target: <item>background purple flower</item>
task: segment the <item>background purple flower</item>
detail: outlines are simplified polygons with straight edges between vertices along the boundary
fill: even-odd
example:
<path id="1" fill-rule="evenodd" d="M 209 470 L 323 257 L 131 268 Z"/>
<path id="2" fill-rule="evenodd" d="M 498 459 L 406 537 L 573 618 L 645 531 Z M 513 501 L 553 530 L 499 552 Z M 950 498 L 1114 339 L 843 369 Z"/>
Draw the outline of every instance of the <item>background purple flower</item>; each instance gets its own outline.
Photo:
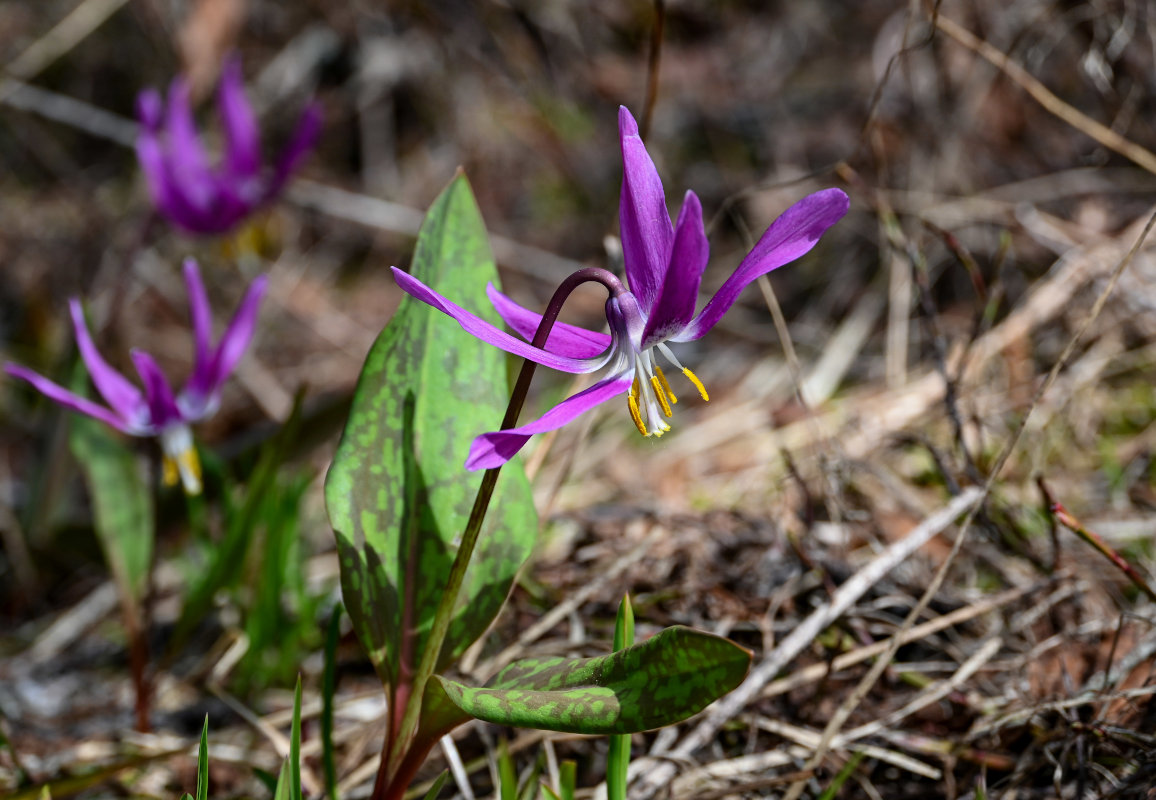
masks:
<path id="1" fill-rule="evenodd" d="M 629 290 L 615 290 L 606 305 L 610 334 L 588 331 L 569 325 L 556 324 L 543 350 L 500 330 L 442 296 L 408 274 L 394 268 L 395 279 L 406 292 L 451 316 L 469 333 L 489 343 L 543 365 L 573 373 L 590 372 L 610 364 L 608 377 L 553 407 L 539 419 L 516 428 L 483 434 L 474 440 L 465 466 L 470 469 L 494 468 L 511 459 L 533 434 L 556 429 L 593 407 L 625 393 L 632 419 L 642 435 L 663 435 L 677 398 L 658 362 L 658 356 L 683 373 L 705 401 L 709 394 L 695 374 L 681 364 L 666 342 L 688 342 L 700 338 L 720 320 L 749 282 L 807 253 L 827 229 L 846 213 L 850 200 L 840 189 L 826 189 L 803 198 L 779 217 L 701 311 L 695 314 L 698 291 L 709 254 L 700 201 L 688 190 L 676 223 L 671 223 L 661 179 L 639 135 L 637 124 L 625 106 L 619 110 L 619 132 L 624 171 L 619 210 L 624 263 Z M 490 287 L 491 302 L 507 324 L 526 340 L 532 339 L 542 316 L 521 306 Z"/>
<path id="2" fill-rule="evenodd" d="M 201 492 L 200 467 L 188 425 L 212 415 L 218 408 L 223 385 L 252 340 L 259 306 L 267 283 L 264 275 L 254 280 L 217 345 L 212 347 L 211 316 L 207 295 L 195 261 L 189 258 L 184 265 L 195 345 L 193 372 L 183 389 L 176 394 L 151 355 L 135 348 L 130 355 L 144 386 L 143 392 L 104 360 L 97 349 L 87 327 L 79 299 L 71 299 L 69 306 L 79 353 L 105 406 L 79 395 L 19 364 L 5 364 L 6 373 L 26 381 L 52 401 L 101 421 L 131 436 L 158 437 L 162 446 L 166 483 L 173 484 L 179 478 L 190 495 Z"/>
<path id="3" fill-rule="evenodd" d="M 219 164 L 211 165 L 195 126 L 188 83 L 182 76 L 172 81 L 166 104 L 157 90 L 144 90 L 137 99 L 137 113 L 141 125 L 135 147 L 154 203 L 159 212 L 178 227 L 193 234 L 218 234 L 227 232 L 280 192 L 290 173 L 316 140 L 320 130 L 320 109 L 311 103 L 303 113 L 290 140 L 270 170 L 262 164 L 260 134 L 253 110 L 246 97 L 239 58 L 231 58 L 224 67 L 218 95 L 218 109 L 224 133 L 224 152 Z"/>

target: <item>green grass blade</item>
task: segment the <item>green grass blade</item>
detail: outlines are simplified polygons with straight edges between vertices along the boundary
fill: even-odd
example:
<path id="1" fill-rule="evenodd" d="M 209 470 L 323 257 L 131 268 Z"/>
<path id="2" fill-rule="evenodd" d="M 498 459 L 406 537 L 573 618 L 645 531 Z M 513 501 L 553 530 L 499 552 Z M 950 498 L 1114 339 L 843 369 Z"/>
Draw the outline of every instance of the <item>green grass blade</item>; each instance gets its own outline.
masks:
<path id="1" fill-rule="evenodd" d="M 301 771 L 301 717 L 302 687 L 300 675 L 298 676 L 294 698 L 294 705 L 291 728 L 289 761 L 290 767 L 290 800 L 302 800 Z"/>
<path id="2" fill-rule="evenodd" d="M 497 761 L 499 784 L 499 794 L 500 800 L 518 800 L 517 774 L 513 760 L 509 753 L 506 741 L 504 737 L 499 740 L 498 746 Z"/>
<path id="3" fill-rule="evenodd" d="M 254 538 L 252 534 L 259 521 L 261 508 L 285 460 L 285 454 L 292 445 L 300 428 L 304 391 L 303 387 L 296 394 L 290 415 L 276 436 L 265 444 L 248 481 L 244 498 L 240 507 L 228 511 L 225 534 L 201 577 L 190 589 L 170 642 L 170 651 L 174 652 L 180 649 L 188 635 L 211 608 L 214 596 L 223 587 L 235 583 L 246 561 L 249 546 Z"/>
<path id="4" fill-rule="evenodd" d="M 333 738 L 334 726 L 334 701 L 336 689 L 336 659 L 340 633 L 342 607 L 339 602 L 334 608 L 328 624 L 325 649 L 325 659 L 322 688 L 321 738 L 323 771 L 329 800 L 338 800 L 335 749 Z"/>
<path id="5" fill-rule="evenodd" d="M 577 763 L 572 760 L 566 760 L 561 763 L 559 769 L 559 792 L 560 800 L 575 800 Z"/>
<path id="6" fill-rule="evenodd" d="M 208 715 L 206 715 L 199 746 L 198 757 L 196 795 L 195 800 L 207 800 L 208 796 L 208 782 L 209 778 L 208 765 Z"/>
<path id="7" fill-rule="evenodd" d="M 437 778 L 424 797 L 424 800 L 435 800 L 449 777 L 449 771 L 445 769 Z"/>
<path id="8" fill-rule="evenodd" d="M 818 798 L 818 800 L 833 800 L 837 795 L 845 783 L 849 779 L 865 756 L 862 752 L 855 752 Z"/>
<path id="9" fill-rule="evenodd" d="M 285 759 L 282 763 L 274 792 L 274 800 L 292 800 L 292 781 L 290 763 L 290 759 Z"/>

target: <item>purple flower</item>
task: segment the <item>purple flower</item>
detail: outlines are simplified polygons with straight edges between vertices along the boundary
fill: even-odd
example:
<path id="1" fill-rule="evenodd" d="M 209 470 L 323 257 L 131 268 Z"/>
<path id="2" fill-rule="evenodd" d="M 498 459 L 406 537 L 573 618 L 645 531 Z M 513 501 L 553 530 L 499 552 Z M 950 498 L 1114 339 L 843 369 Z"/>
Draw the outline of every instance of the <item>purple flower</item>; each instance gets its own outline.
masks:
<path id="1" fill-rule="evenodd" d="M 194 336 L 194 369 L 184 388 L 176 396 L 154 359 L 148 353 L 134 349 L 130 354 L 144 385 L 144 393 L 106 362 L 96 348 L 86 324 L 80 302 L 74 298 L 69 303 L 78 349 L 92 380 L 107 406 L 91 401 L 22 366 L 10 362 L 4 366 L 9 375 L 26 381 L 52 401 L 101 421 L 131 436 L 158 437 L 162 448 L 165 484 L 174 485 L 179 478 L 190 495 L 201 491 L 201 472 L 189 425 L 213 415 L 219 406 L 222 386 L 243 355 L 253 335 L 260 301 L 267 285 L 264 275 L 254 280 L 215 349 L 211 343 L 211 315 L 207 294 L 194 259 L 187 259 L 183 267 L 190 298 L 190 312 Z"/>
<path id="2" fill-rule="evenodd" d="M 178 227 L 193 234 L 220 234 L 229 230 L 279 193 L 290 173 L 315 141 L 320 131 L 320 109 L 314 104 L 307 106 L 289 142 L 270 171 L 262 165 L 259 130 L 254 112 L 245 96 L 240 61 L 234 57 L 226 63 L 220 83 L 218 106 L 224 133 L 224 155 L 218 166 L 211 165 L 196 130 L 187 82 L 179 76 L 171 84 L 166 107 L 159 92 L 149 89 L 138 95 L 137 112 L 141 125 L 135 147 L 156 209 Z"/>
<path id="3" fill-rule="evenodd" d="M 694 192 L 688 191 L 676 223 L 671 224 L 660 177 L 640 138 L 636 122 L 624 106 L 618 113 L 624 172 L 619 211 L 625 271 L 630 291 L 618 285 L 606 303 L 609 335 L 556 322 L 543 350 L 500 330 L 433 291 L 408 274 L 394 268 L 395 279 L 406 292 L 454 318 L 467 332 L 493 345 L 537 363 L 571 373 L 590 372 L 609 365 L 609 377 L 561 402 L 536 421 L 511 429 L 482 434 L 473 441 L 466 464 L 468 470 L 498 467 L 513 457 L 532 435 L 556 429 L 597 405 L 625 393 L 631 417 L 641 434 L 660 436 L 670 429 L 667 420 L 677 399 L 658 361 L 658 355 L 684 374 L 705 401 L 709 397 L 699 378 L 679 361 L 666 342 L 682 343 L 699 339 L 719 321 L 749 282 L 809 252 L 824 232 L 845 214 L 850 203 L 845 192 L 830 188 L 803 198 L 779 217 L 701 311 L 695 314 L 699 286 L 709 253 L 700 202 Z M 490 300 L 504 321 L 527 341 L 533 337 L 542 316 L 517 304 L 490 286 Z"/>

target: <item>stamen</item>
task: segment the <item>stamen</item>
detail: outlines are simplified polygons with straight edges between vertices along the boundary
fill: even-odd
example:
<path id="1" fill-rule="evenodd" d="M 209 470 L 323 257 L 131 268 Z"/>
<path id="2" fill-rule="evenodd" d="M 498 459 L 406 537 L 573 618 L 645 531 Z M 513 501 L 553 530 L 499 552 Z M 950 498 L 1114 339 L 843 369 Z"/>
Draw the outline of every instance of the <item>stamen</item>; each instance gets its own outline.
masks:
<path id="1" fill-rule="evenodd" d="M 655 392 L 656 398 L 666 417 L 671 417 L 672 413 L 670 405 L 667 400 L 662 386 L 657 376 L 651 376 L 650 382 Z"/>
<path id="2" fill-rule="evenodd" d="M 180 478 L 178 465 L 175 460 L 167 455 L 162 456 L 162 482 L 167 488 L 176 485 Z"/>
<path id="3" fill-rule="evenodd" d="M 660 343 L 655 346 L 671 363 L 673 365 L 680 370 L 684 370 L 685 368 L 679 361 L 669 347 L 662 343 Z"/>
<path id="4" fill-rule="evenodd" d="M 195 447 L 191 447 L 177 455 L 177 463 L 184 488 L 189 495 L 199 495 L 202 490 L 202 470 L 200 461 Z"/>
<path id="5" fill-rule="evenodd" d="M 631 392 L 628 396 L 628 406 L 631 417 L 640 433 L 645 437 L 650 435 L 642 419 L 637 397 L 636 386 L 637 388 L 637 378 L 635 384 L 635 388 L 632 388 Z"/>
<path id="6" fill-rule="evenodd" d="M 165 484 L 171 486 L 180 481 L 186 493 L 191 496 L 199 495 L 202 490 L 202 470 L 198 455 L 188 427 L 184 425 L 174 425 L 163 431 L 160 437 L 163 455 L 162 464 L 163 468 L 162 477 Z"/>
<path id="7" fill-rule="evenodd" d="M 669 384 L 660 366 L 656 364 L 654 366 L 655 373 L 659 381 L 669 400 L 671 405 L 678 403 L 677 397 L 673 393 Z"/>
<path id="8" fill-rule="evenodd" d="M 709 396 L 704 386 L 698 377 L 688 368 L 684 367 L 682 370 L 684 374 L 692 383 L 697 389 L 704 401 L 709 401 Z"/>

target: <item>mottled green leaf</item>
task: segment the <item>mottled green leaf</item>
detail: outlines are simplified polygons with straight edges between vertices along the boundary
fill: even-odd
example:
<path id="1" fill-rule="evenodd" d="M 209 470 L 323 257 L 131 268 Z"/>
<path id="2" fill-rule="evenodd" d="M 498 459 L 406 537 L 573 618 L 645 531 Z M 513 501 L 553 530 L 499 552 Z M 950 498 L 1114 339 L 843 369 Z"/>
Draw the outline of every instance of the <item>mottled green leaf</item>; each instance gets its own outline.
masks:
<path id="1" fill-rule="evenodd" d="M 679 626 L 666 629 L 645 642 L 606 656 L 591 658 L 535 658 L 518 661 L 505 668 L 484 688 L 471 687 L 437 676 L 449 699 L 472 716 L 489 722 L 531 728 L 588 734 L 623 734 L 653 729 L 684 720 L 735 688 L 748 673 L 752 654 L 724 638 Z"/>
<path id="2" fill-rule="evenodd" d="M 71 415 L 69 440 L 71 451 L 79 463 L 92 499 L 96 534 L 120 594 L 128 625 L 138 631 L 141 624 L 140 607 L 147 589 L 153 553 L 155 527 L 152 494 L 133 452 L 122 438 L 98 421 L 79 415 Z"/>
<path id="3" fill-rule="evenodd" d="M 343 436 L 326 480 L 326 504 L 337 537 L 344 601 L 354 627 L 383 681 L 397 691 L 409 678 L 429 632 L 455 551 L 455 539 L 465 527 L 482 473 L 468 473 L 463 466 L 472 437 L 498 426 L 509 398 L 504 354 L 465 333 L 452 319 L 406 296 L 366 359 Z M 537 526 L 527 480 L 515 463 L 503 472 L 438 662 L 440 668 L 454 660 L 484 631 L 503 604 L 514 576 L 533 547 Z M 496 324 L 500 323 L 485 294 L 486 284 L 498 280 L 481 218 L 467 180 L 459 174 L 433 203 L 420 232 L 411 271 L 419 279 Z"/>

